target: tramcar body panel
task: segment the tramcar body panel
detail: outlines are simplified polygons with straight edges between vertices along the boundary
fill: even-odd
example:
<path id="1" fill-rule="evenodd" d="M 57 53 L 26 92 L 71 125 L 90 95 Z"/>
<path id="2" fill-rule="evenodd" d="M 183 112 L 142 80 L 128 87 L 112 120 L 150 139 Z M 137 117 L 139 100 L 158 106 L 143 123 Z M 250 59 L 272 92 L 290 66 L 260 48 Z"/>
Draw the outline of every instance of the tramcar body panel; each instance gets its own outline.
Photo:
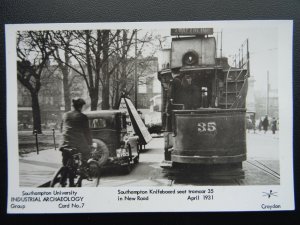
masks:
<path id="1" fill-rule="evenodd" d="M 246 110 L 242 109 L 227 110 L 221 109 L 206 109 L 202 110 L 174 110 L 174 144 L 171 158 L 172 162 L 198 164 L 211 164 L 234 163 L 246 160 L 246 145 L 245 122 L 245 116 Z"/>

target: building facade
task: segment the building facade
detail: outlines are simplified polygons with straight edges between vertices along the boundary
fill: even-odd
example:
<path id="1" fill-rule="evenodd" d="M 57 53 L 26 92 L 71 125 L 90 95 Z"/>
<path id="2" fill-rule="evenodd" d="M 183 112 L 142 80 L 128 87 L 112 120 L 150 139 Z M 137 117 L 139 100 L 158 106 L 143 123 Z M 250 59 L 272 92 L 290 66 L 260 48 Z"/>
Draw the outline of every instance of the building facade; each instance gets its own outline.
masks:
<path id="1" fill-rule="evenodd" d="M 38 94 L 41 117 L 41 121 L 42 129 L 49 128 L 57 128 L 62 118 L 64 111 L 63 95 L 62 82 L 57 76 L 49 76 L 45 73 L 43 73 L 42 78 L 42 85 L 40 90 Z M 18 100 L 17 98 L 18 106 L 18 124 L 20 130 L 25 129 L 32 129 L 33 122 L 32 113 L 32 108 L 31 95 L 28 89 L 26 88 L 18 81 L 17 83 L 18 93 L 17 92 Z"/>
<path id="2" fill-rule="evenodd" d="M 156 96 L 161 94 L 161 84 L 157 78 L 158 62 L 158 58 L 154 57 L 146 60 L 148 60 L 148 68 L 144 71 L 142 76 L 139 77 L 138 98 L 137 105 L 138 110 L 139 109 L 150 109 L 151 103 L 151 99 Z"/>

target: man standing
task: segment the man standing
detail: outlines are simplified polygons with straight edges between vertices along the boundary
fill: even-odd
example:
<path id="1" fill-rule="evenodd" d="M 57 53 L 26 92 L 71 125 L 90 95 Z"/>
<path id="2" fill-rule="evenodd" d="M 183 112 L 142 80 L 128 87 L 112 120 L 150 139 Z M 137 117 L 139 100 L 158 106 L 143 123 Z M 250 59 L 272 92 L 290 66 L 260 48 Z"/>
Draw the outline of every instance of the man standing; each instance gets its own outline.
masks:
<path id="1" fill-rule="evenodd" d="M 277 121 L 275 117 L 273 117 L 273 119 L 271 123 L 271 127 L 273 134 L 275 134 L 277 129 Z"/>
<path id="2" fill-rule="evenodd" d="M 171 113 L 173 109 L 177 109 L 179 108 L 174 108 L 174 104 L 182 105 L 183 107 L 182 94 L 182 89 L 180 77 L 178 74 L 172 74 L 172 78 L 169 83 L 169 87 L 167 87 L 168 92 L 167 93 L 166 113 L 166 129 L 171 132 L 172 128 Z"/>

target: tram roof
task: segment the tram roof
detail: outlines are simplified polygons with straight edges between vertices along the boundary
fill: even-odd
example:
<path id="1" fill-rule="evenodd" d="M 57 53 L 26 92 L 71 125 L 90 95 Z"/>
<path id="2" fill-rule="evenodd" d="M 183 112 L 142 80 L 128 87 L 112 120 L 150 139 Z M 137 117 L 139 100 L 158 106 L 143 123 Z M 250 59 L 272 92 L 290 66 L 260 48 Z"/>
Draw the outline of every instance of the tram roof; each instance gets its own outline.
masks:
<path id="1" fill-rule="evenodd" d="M 171 73 L 171 69 L 164 69 L 158 72 L 161 74 L 164 74 Z"/>
<path id="2" fill-rule="evenodd" d="M 217 65 L 217 66 L 200 67 L 183 67 L 178 71 L 182 72 L 195 71 L 212 70 L 223 70 L 224 72 L 231 71 L 235 71 L 248 70 L 244 68 L 234 68 L 236 67 L 226 68 L 226 69 L 221 66 Z M 158 72 L 161 74 L 167 74 L 172 73 L 172 70 L 170 69 L 164 69 Z"/>
<path id="3" fill-rule="evenodd" d="M 213 70 L 217 69 L 217 68 L 213 66 L 208 66 L 210 67 L 183 67 L 179 70 L 182 72 L 189 71 L 193 71 L 208 70 Z"/>

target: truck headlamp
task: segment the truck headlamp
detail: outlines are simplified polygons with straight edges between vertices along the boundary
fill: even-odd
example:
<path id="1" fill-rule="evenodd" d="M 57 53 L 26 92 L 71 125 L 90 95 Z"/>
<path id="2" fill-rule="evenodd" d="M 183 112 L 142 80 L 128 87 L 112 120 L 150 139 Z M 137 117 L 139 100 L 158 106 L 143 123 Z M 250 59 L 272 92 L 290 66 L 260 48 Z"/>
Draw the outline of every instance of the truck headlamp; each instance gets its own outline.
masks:
<path id="1" fill-rule="evenodd" d="M 117 149 L 116 152 L 117 157 L 121 157 L 128 156 L 128 154 L 126 150 L 127 149 L 122 148 L 121 149 Z"/>
<path id="2" fill-rule="evenodd" d="M 92 143 L 92 147 L 96 149 L 98 147 L 97 143 L 93 142 L 95 143 Z"/>

